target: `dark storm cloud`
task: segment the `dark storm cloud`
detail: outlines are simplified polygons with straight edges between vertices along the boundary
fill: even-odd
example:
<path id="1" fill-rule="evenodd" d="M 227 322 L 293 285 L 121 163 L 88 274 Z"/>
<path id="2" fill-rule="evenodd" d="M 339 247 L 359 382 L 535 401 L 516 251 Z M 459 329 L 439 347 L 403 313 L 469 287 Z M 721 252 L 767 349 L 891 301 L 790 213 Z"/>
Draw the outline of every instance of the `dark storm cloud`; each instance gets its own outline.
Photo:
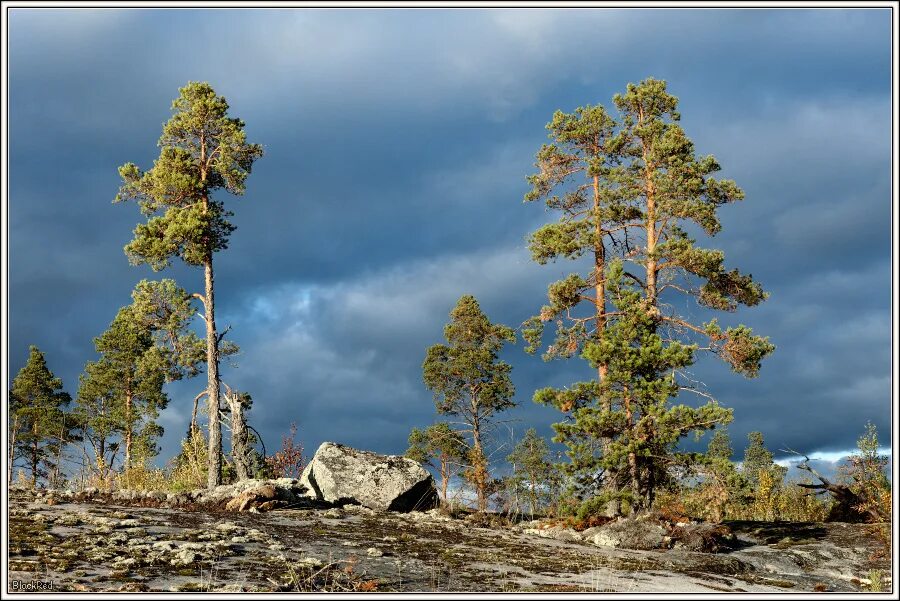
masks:
<path id="1" fill-rule="evenodd" d="M 12 10 L 10 21 L 10 367 L 13 375 L 24 363 L 28 344 L 38 344 L 73 393 L 84 362 L 93 358 L 91 338 L 102 331 L 148 269 L 129 267 L 121 250 L 139 217 L 136 207 L 109 204 L 119 185 L 115 167 L 129 160 L 148 167 L 172 98 L 187 80 L 209 80 L 247 124 L 248 138 L 267 147 L 248 183 L 247 197 L 233 202 L 238 230 L 217 263 L 219 314 L 243 349 L 236 369 L 226 371 L 225 379 L 254 394 L 252 419 L 272 446 L 295 420 L 309 450 L 326 438 L 388 452 L 402 451 L 409 428 L 435 419 L 429 393 L 420 382 L 425 347 L 438 341 L 449 310 L 462 293 L 475 293 L 492 319 L 516 326 L 544 303 L 546 284 L 571 269 L 564 263 L 541 268 L 529 261 L 524 235 L 549 218 L 539 205 L 521 205 L 524 183 L 552 112 L 600 102 L 648 75 L 666 79 L 680 100 L 684 127 L 701 154 L 713 153 L 746 193 L 746 201 L 722 210 L 723 232 L 706 244 L 726 250 L 729 263 L 751 273 L 773 294 L 766 304 L 722 320 L 751 325 L 779 346 L 757 380 L 745 380 L 715 361 L 701 360 L 694 372 L 736 415 L 730 430 L 739 451 L 749 430 L 762 430 L 773 447 L 837 451 L 852 447 L 867 418 L 889 432 L 890 374 L 890 14 L 887 10 L 572 11 Z M 520 406 L 509 414 L 517 433 L 534 424 L 546 436 L 557 414 L 529 402 L 534 388 L 566 384 L 591 374 L 578 361 L 546 364 L 521 352 L 521 344 L 504 355 L 513 365 Z M 189 400 L 203 383 L 185 383 L 172 388 L 173 403 L 163 416 L 166 457 L 174 453 L 190 413 Z M 199 272 L 181 268 L 162 273 L 189 288 L 199 285 Z"/>

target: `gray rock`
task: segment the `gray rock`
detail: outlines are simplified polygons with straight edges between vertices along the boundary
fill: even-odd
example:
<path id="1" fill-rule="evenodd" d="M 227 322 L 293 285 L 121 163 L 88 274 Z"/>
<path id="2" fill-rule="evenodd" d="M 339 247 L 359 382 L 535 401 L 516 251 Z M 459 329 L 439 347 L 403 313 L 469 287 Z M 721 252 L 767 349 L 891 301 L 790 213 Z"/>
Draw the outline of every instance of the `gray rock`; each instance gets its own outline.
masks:
<path id="1" fill-rule="evenodd" d="M 559 525 L 548 527 L 526 528 L 523 532 L 526 534 L 530 534 L 561 541 L 581 542 L 585 537 L 573 529 Z"/>
<path id="2" fill-rule="evenodd" d="M 643 550 L 661 549 L 670 548 L 671 540 L 666 529 L 658 523 L 652 520 L 637 518 L 628 518 L 611 522 L 599 528 L 590 540 L 595 546 Z"/>
<path id="3" fill-rule="evenodd" d="M 731 550 L 736 544 L 736 538 L 727 526 L 719 524 L 698 523 L 700 524 L 686 524 L 675 528 L 676 548 L 697 552 L 716 553 Z"/>
<path id="4" fill-rule="evenodd" d="M 318 500 L 340 505 L 356 504 L 377 510 L 404 511 L 431 509 L 437 506 L 438 499 L 432 476 L 418 462 L 399 456 L 388 456 L 359 450 L 326 441 L 319 447 L 314 456 L 301 475 L 300 483 L 310 490 L 310 495 Z"/>

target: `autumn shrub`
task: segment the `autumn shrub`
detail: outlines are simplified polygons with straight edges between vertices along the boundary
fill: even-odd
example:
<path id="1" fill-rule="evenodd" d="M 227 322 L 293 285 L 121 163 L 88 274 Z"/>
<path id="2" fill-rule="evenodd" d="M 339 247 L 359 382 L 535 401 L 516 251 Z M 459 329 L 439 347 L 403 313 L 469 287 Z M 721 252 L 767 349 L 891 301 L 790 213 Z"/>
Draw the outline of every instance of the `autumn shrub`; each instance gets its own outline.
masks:
<path id="1" fill-rule="evenodd" d="M 295 423 L 291 423 L 289 435 L 283 435 L 281 447 L 276 453 L 266 458 L 266 463 L 272 476 L 276 478 L 299 478 L 304 468 L 303 453 L 303 444 L 296 440 L 297 427 Z"/>

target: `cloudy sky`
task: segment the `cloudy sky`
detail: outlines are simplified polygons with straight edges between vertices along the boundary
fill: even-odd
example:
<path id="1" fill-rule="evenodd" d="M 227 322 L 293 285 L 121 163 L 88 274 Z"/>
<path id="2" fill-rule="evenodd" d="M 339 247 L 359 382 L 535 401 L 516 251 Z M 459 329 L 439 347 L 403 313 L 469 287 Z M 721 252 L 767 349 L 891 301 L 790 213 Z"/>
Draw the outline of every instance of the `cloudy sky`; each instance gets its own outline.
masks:
<path id="1" fill-rule="evenodd" d="M 36 343 L 73 395 L 85 362 L 96 358 L 92 345 L 141 278 L 174 277 L 187 289 L 201 289 L 203 272 L 179 267 L 160 274 L 129 265 L 122 251 L 140 217 L 136 206 L 110 204 L 119 184 L 116 166 L 131 161 L 148 168 L 158 153 L 156 142 L 178 88 L 191 80 L 208 80 L 247 124 L 248 139 L 266 146 L 242 198 L 231 202 L 237 227 L 228 250 L 216 256 L 218 324 L 230 326 L 242 353 L 223 379 L 254 396 L 251 420 L 272 447 L 293 420 L 309 452 L 326 439 L 383 452 L 403 452 L 409 429 L 435 420 L 432 398 L 420 379 L 425 347 L 440 341 L 442 327 L 460 294 L 475 294 L 492 320 L 516 326 L 542 306 L 547 284 L 570 270 L 565 262 L 542 267 L 530 261 L 524 238 L 551 217 L 541 205 L 521 202 L 536 151 L 546 139 L 545 125 L 554 111 L 609 101 L 629 83 L 651 76 L 664 79 L 681 102 L 682 124 L 701 154 L 713 153 L 746 193 L 746 200 L 722 210 L 723 232 L 706 244 L 725 250 L 728 264 L 753 274 L 771 293 L 770 301 L 724 320 L 749 324 L 779 347 L 756 380 L 746 380 L 715 361 L 700 361 L 694 372 L 736 417 L 729 431 L 740 451 L 749 431 L 762 430 L 770 447 L 834 453 L 852 448 L 867 419 L 875 423 L 886 442 L 890 428 L 891 55 L 889 10 L 218 10 L 11 10 L 9 14 L 9 369 L 15 375 Z M 570 383 L 586 374 L 581 361 L 546 363 L 523 352 L 521 342 L 504 355 L 513 366 L 519 406 L 504 417 L 501 439 L 533 426 L 547 437 L 559 413 L 531 402 L 535 388 Z M 172 456 L 189 420 L 191 398 L 206 385 L 203 378 L 170 388 L 172 402 L 160 419 L 166 430 L 162 460 Z"/>

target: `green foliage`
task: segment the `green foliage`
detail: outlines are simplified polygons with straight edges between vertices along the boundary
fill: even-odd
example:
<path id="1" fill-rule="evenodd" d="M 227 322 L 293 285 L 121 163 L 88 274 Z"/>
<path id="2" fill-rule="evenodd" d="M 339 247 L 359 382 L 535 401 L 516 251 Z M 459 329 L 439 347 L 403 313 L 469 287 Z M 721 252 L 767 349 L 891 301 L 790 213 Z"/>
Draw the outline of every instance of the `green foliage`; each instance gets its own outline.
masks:
<path id="1" fill-rule="evenodd" d="M 861 512 L 877 516 L 885 523 L 889 523 L 892 513 L 892 486 L 887 474 L 888 465 L 890 460 L 888 456 L 880 454 L 877 430 L 872 422 L 867 422 L 863 433 L 857 441 L 857 450 L 839 470 L 839 478 L 848 484 L 861 501 L 856 509 Z M 883 542 L 888 553 L 890 552 L 890 531 L 886 524 L 876 533 Z"/>
<path id="2" fill-rule="evenodd" d="M 592 304 L 595 315 L 603 315 L 603 298 L 589 295 L 599 285 L 604 267 L 605 247 L 605 223 L 614 218 L 626 219 L 634 215 L 617 202 L 616 184 L 607 177 L 611 167 L 607 146 L 615 124 L 602 105 L 577 108 L 571 115 L 557 110 L 547 127 L 552 143 L 543 145 L 536 157 L 537 173 L 527 178 L 532 189 L 525 195 L 525 202 L 543 200 L 549 209 L 559 212 L 559 221 L 542 226 L 528 237 L 533 260 L 543 265 L 558 258 L 575 259 L 587 253 L 594 256 L 594 269 L 587 275 L 573 274 L 549 287 L 550 305 L 543 308 L 540 314 L 526 322 L 522 335 L 528 343 L 526 351 L 533 353 L 539 348 L 546 321 L 556 321 L 556 339 L 544 355 L 545 360 L 573 356 L 590 337 L 583 315 L 573 316 L 570 310 L 584 302 Z"/>
<path id="3" fill-rule="evenodd" d="M 471 440 L 469 448 L 467 478 L 475 487 L 481 511 L 487 507 L 487 485 L 489 481 L 484 435 L 494 415 L 513 406 L 514 387 L 510 377 L 511 366 L 497 357 L 505 342 L 515 342 L 514 330 L 506 326 L 491 323 L 474 297 L 465 294 L 450 313 L 451 321 L 443 330 L 447 344 L 435 344 L 427 350 L 423 368 L 423 379 L 427 388 L 432 390 L 438 414 L 458 416 L 467 425 Z"/>
<path id="4" fill-rule="evenodd" d="M 221 190 L 233 195 L 242 195 L 254 162 L 263 155 L 262 146 L 247 142 L 242 120 L 228 116 L 228 103 L 207 83 L 189 82 L 172 103 L 173 115 L 165 125 L 159 141 L 160 155 L 150 170 L 142 171 L 133 163 L 124 164 L 119 170 L 123 183 L 113 202 L 135 200 L 148 220 L 135 228 L 133 239 L 124 249 L 132 264 L 148 264 L 155 272 L 169 266 L 174 258 L 179 258 L 188 265 L 204 267 L 205 293 L 193 295 L 201 300 L 205 308 L 206 336 L 207 400 L 209 415 L 209 487 L 221 484 L 221 426 L 219 420 L 219 356 L 236 353 L 236 346 L 222 341 L 216 330 L 214 292 L 213 255 L 227 247 L 229 238 L 235 227 L 229 220 L 232 214 L 214 193 Z M 186 347 L 170 351 L 189 373 L 196 361 L 194 340 L 184 340 Z"/>
<path id="5" fill-rule="evenodd" d="M 95 349 L 101 356 L 98 361 L 88 363 L 81 378 L 77 399 L 76 413 L 86 440 L 91 441 L 100 468 L 112 467 L 113 457 L 106 457 L 111 437 L 117 435 L 121 437 L 125 469 L 131 468 L 132 451 L 136 442 L 140 447 L 145 459 L 156 449 L 155 440 L 161 433 L 161 428 L 154 422 L 160 410 L 166 407 L 169 399 L 163 391 L 166 374 L 169 370 L 165 354 L 154 343 L 152 330 L 143 322 L 132 305 L 121 308 L 107 330 L 94 340 Z"/>
<path id="6" fill-rule="evenodd" d="M 530 353 L 539 350 L 546 323 L 555 322 L 556 337 L 543 354 L 545 360 L 581 355 L 597 370 L 597 381 L 580 382 L 559 390 L 547 388 L 535 392 L 535 402 L 558 407 L 568 418 L 555 426 L 558 441 L 568 445 L 571 464 L 567 469 L 582 499 L 602 494 L 608 500 L 628 501 L 633 510 L 651 506 L 654 489 L 664 484 L 672 466 L 696 463 L 696 457 L 676 451 L 680 438 L 731 421 L 731 412 L 711 401 L 702 406 L 674 405 L 670 401 L 683 390 L 698 392 L 683 370 L 694 362 L 694 353 L 702 348 L 718 355 L 737 372 L 751 378 L 758 374 L 762 361 L 775 347 L 743 325 L 721 328 L 715 320 L 702 325 L 675 311 L 674 295 L 688 295 L 702 307 L 733 313 L 739 305 L 756 306 L 768 296 L 750 276 L 726 267 L 723 251 L 700 248 L 686 230 L 697 225 L 709 237 L 721 231 L 717 208 L 742 199 L 744 193 L 731 181 L 714 177 L 721 168 L 712 156 L 696 156 L 693 144 L 679 125 L 678 99 L 667 92 L 666 82 L 649 78 L 613 98 L 619 116 L 613 117 L 601 106 L 580 108 L 570 115 L 558 111 L 548 125 L 551 141 L 537 153 L 538 173 L 527 177 L 531 188 L 524 200 L 543 200 L 560 218 L 538 229 L 529 239 L 533 259 L 541 265 L 559 258 L 592 257 L 589 273 L 576 273 L 548 286 L 548 303 L 521 327 Z"/>
<path id="7" fill-rule="evenodd" d="M 886 472 L 889 462 L 889 457 L 880 453 L 877 430 L 874 424 L 866 422 L 864 433 L 857 439 L 857 452 L 850 456 L 841 473 L 844 480 L 850 482 L 854 492 L 859 493 L 867 490 L 890 490 L 891 484 Z"/>
<path id="8" fill-rule="evenodd" d="M 512 465 L 513 469 L 510 479 L 515 491 L 523 491 L 528 500 L 530 513 L 534 515 L 541 506 L 549 505 L 557 491 L 559 478 L 550 457 L 550 451 L 546 441 L 538 435 L 534 428 L 530 428 L 507 457 L 507 461 Z"/>
<path id="9" fill-rule="evenodd" d="M 467 465 L 468 447 L 464 438 L 461 433 L 454 430 L 445 422 L 438 422 L 423 429 L 413 428 L 408 439 L 409 447 L 404 456 L 437 469 L 440 477 L 441 496 L 444 503 L 448 505 L 447 492 L 448 486 L 451 478 L 459 473 L 461 469 Z"/>
<path id="10" fill-rule="evenodd" d="M 711 438 L 705 455 L 701 458 L 696 467 L 701 479 L 696 488 L 694 497 L 699 503 L 695 510 L 701 517 L 719 522 L 731 507 L 740 506 L 747 502 L 751 494 L 749 483 L 731 461 L 733 450 L 726 428 L 716 429 Z"/>
<path id="11" fill-rule="evenodd" d="M 628 490 L 620 489 L 620 495 L 628 500 L 632 510 L 649 509 L 652 505 L 655 489 L 665 484 L 669 477 L 670 468 L 693 461 L 693 456 L 677 453 L 677 444 L 683 437 L 732 421 L 732 412 L 711 401 L 699 407 L 670 403 L 680 392 L 675 372 L 693 364 L 695 346 L 665 340 L 658 331 L 659 317 L 647 309 L 647 302 L 639 290 L 624 280 L 621 262 L 611 263 L 607 276 L 607 286 L 618 316 L 607 327 L 598 341 L 588 344 L 582 355 L 594 365 L 604 364 L 609 371 L 599 385 L 599 397 L 605 402 L 600 407 L 587 406 L 580 409 L 574 422 L 555 425 L 561 441 L 569 440 L 571 431 L 577 436 L 592 432 L 611 438 L 604 453 L 583 463 L 576 456 L 572 467 L 579 472 L 603 470 L 615 474 L 627 474 Z"/>
<path id="12" fill-rule="evenodd" d="M 698 459 L 679 482 L 674 482 L 660 497 L 660 509 L 670 514 L 697 517 L 715 522 L 727 520 L 797 521 L 801 522 L 824 521 L 830 510 L 830 501 L 808 494 L 794 483 L 785 480 L 786 470 L 772 463 L 771 456 L 764 447 L 760 433 L 752 433 L 751 455 L 758 457 L 752 482 L 748 470 L 739 468 L 729 459 L 733 452 L 730 439 L 724 429 L 717 429 L 709 444 L 707 453 Z"/>
<path id="13" fill-rule="evenodd" d="M 195 490 L 206 486 L 208 477 L 208 446 L 207 439 L 200 430 L 196 430 L 182 441 L 180 453 L 170 462 L 169 477 L 169 490 L 176 492 Z"/>
<path id="14" fill-rule="evenodd" d="M 50 476 L 51 470 L 58 473 L 58 462 L 53 459 L 59 456 L 60 446 L 72 439 L 73 422 L 64 409 L 71 401 L 70 395 L 63 390 L 62 381 L 51 372 L 41 351 L 35 346 L 31 346 L 28 359 L 13 380 L 10 392 L 9 408 L 12 436 L 15 440 L 10 459 L 11 465 L 16 458 L 23 458 L 29 469 L 32 487 L 36 486 L 39 480 Z"/>
<path id="15" fill-rule="evenodd" d="M 134 240 L 126 246 L 126 253 L 133 264 L 147 263 L 156 271 L 166 267 L 175 256 L 190 265 L 201 265 L 209 261 L 214 253 L 227 247 L 229 234 L 235 229 L 228 219 L 231 215 L 222 202 L 212 199 L 211 194 L 218 189 L 234 195 L 242 195 L 253 164 L 264 153 L 260 145 L 247 143 L 242 120 L 228 117 L 228 103 L 206 83 L 190 82 L 172 103 L 173 116 L 164 126 L 159 142 L 160 154 L 151 169 L 143 172 L 133 163 L 127 163 L 118 169 L 123 182 L 114 202 L 136 200 L 143 214 L 149 217 L 147 223 L 136 226 Z"/>
<path id="16" fill-rule="evenodd" d="M 131 308 L 135 320 L 152 335 L 154 344 L 166 362 L 166 377 L 168 382 L 196 376 L 202 371 L 206 356 L 205 341 L 201 340 L 189 327 L 197 312 L 191 301 L 190 295 L 173 280 L 150 281 L 145 279 L 139 282 L 132 293 L 132 303 Z"/>
<path id="17" fill-rule="evenodd" d="M 787 469 L 775 464 L 773 454 L 766 448 L 762 432 L 755 431 L 748 434 L 749 445 L 745 448 L 742 472 L 754 488 L 759 484 L 761 472 L 771 472 L 771 479 L 780 483 Z"/>
<path id="18" fill-rule="evenodd" d="M 710 440 L 707 451 L 707 456 L 712 460 L 726 460 L 730 461 L 733 451 L 731 440 L 726 428 L 716 429 Z"/>
<path id="19" fill-rule="evenodd" d="M 458 465 L 462 465 L 467 452 L 467 446 L 465 440 L 461 434 L 453 429 L 445 422 L 438 422 L 423 429 L 413 428 L 408 439 L 409 447 L 404 456 L 424 464 L 436 467 L 435 460 L 439 463 L 448 462 L 454 462 Z"/>

